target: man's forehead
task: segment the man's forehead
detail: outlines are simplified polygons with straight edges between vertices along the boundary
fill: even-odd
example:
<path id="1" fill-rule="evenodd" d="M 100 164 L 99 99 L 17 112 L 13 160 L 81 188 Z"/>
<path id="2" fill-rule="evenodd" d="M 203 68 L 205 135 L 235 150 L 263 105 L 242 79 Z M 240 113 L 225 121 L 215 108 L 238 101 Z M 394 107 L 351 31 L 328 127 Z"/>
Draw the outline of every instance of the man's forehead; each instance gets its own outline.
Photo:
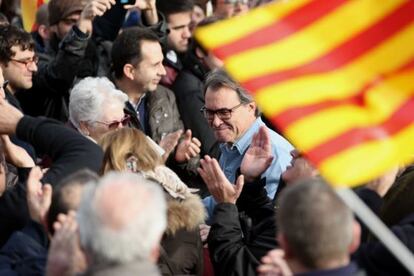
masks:
<path id="1" fill-rule="evenodd" d="M 35 54 L 34 50 L 30 49 L 24 49 L 24 46 L 22 45 L 15 45 L 11 47 L 11 50 L 13 54 L 13 56 L 24 56 L 28 58 L 30 58 L 34 56 Z"/>
<path id="2" fill-rule="evenodd" d="M 162 51 L 161 46 L 159 42 L 153 41 L 143 41 L 141 44 L 141 48 L 142 58 L 143 62 L 144 60 L 152 62 L 160 60 L 161 62 L 163 59 L 163 55 Z"/>
<path id="3" fill-rule="evenodd" d="M 190 24 L 191 20 L 191 16 L 192 12 L 191 11 L 188 11 L 184 12 L 176 13 L 168 15 L 167 20 L 168 23 L 170 28 L 173 27 L 175 27 L 181 25 L 186 25 Z"/>

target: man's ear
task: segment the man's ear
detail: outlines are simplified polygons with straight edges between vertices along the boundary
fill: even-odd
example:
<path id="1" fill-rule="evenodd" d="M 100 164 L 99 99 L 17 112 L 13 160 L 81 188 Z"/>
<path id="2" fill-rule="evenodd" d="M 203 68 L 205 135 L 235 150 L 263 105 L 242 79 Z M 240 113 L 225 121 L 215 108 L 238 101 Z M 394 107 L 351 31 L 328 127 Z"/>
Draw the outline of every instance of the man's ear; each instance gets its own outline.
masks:
<path id="1" fill-rule="evenodd" d="M 352 241 L 349 247 L 349 253 L 351 254 L 355 252 L 358 248 L 360 244 L 361 231 L 361 227 L 359 223 L 355 220 L 354 219 L 353 226 L 353 234 Z"/>
<path id="2" fill-rule="evenodd" d="M 204 59 L 206 55 L 205 56 L 204 52 L 198 47 L 195 48 L 195 53 L 198 58 L 200 59 Z"/>
<path id="3" fill-rule="evenodd" d="M 253 101 L 248 104 L 249 108 L 251 108 L 252 111 L 253 109 L 254 114 L 257 108 L 257 106 L 255 102 Z"/>
<path id="4" fill-rule="evenodd" d="M 87 122 L 81 121 L 79 124 L 79 128 L 78 130 L 85 136 L 89 136 L 90 133 L 89 130 Z"/>
<path id="5" fill-rule="evenodd" d="M 284 250 L 285 254 L 284 258 L 287 260 L 292 258 L 294 256 L 293 253 L 290 248 L 285 236 L 281 233 L 279 232 L 277 236 L 277 241 L 278 241 L 281 248 L 282 249 Z"/>
<path id="6" fill-rule="evenodd" d="M 134 80 L 135 77 L 134 76 L 135 67 L 131 64 L 128 63 L 123 66 L 123 72 L 124 76 L 130 80 Z"/>

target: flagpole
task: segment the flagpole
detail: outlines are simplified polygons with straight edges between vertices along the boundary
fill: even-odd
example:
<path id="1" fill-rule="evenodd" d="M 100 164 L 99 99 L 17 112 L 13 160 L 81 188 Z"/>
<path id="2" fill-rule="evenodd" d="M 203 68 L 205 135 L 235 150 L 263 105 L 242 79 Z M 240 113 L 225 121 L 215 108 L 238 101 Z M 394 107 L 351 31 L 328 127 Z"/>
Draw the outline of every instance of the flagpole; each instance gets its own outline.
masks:
<path id="1" fill-rule="evenodd" d="M 410 274 L 414 275 L 414 256 L 407 248 L 383 223 L 365 204 L 351 189 L 347 188 L 340 188 L 335 190 L 342 199 L 350 208 L 365 224 L 370 230 L 401 263 L 410 273 Z"/>

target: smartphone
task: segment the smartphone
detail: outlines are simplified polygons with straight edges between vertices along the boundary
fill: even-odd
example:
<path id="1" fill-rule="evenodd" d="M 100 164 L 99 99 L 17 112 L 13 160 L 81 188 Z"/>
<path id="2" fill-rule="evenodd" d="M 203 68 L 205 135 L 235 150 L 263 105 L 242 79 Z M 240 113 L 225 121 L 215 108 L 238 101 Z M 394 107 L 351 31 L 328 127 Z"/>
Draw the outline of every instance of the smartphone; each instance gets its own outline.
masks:
<path id="1" fill-rule="evenodd" d="M 136 0 L 117 0 L 123 5 L 134 5 Z"/>

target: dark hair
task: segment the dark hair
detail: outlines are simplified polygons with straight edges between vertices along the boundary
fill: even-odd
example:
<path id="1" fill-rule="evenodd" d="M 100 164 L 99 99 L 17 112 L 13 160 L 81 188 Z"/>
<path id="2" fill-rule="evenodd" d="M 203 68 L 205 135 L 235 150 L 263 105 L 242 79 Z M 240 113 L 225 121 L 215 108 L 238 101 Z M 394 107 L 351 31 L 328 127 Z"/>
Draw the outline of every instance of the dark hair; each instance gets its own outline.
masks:
<path id="1" fill-rule="evenodd" d="M 5 25 L 0 27 L 0 62 L 7 64 L 15 54 L 11 48 L 14 46 L 20 46 L 21 51 L 28 50 L 34 50 L 34 42 L 32 36 L 27 32 L 19 28 L 12 25 Z"/>
<path id="2" fill-rule="evenodd" d="M 130 28 L 126 28 L 115 40 L 113 44 L 111 52 L 112 64 L 112 69 L 116 78 L 121 78 L 123 75 L 123 67 L 128 63 L 133 64 L 134 66 L 140 63 L 142 59 L 141 46 L 141 41 L 148 41 L 159 42 L 159 39 L 156 34 L 152 31 L 146 28 L 136 27 L 132 27 Z"/>
<path id="3" fill-rule="evenodd" d="M 222 87 L 226 87 L 230 89 L 235 91 L 239 99 L 242 104 L 247 104 L 254 101 L 254 100 L 251 94 L 237 82 L 230 77 L 223 69 L 215 69 L 210 72 L 206 77 L 204 84 L 204 95 L 209 87 L 212 91 L 216 91 Z M 255 117 L 259 117 L 261 112 L 257 106 L 255 112 Z"/>
<path id="4" fill-rule="evenodd" d="M 157 10 L 163 13 L 167 20 L 168 22 L 168 16 L 172 14 L 184 12 L 188 12 L 193 10 L 194 4 L 193 0 L 157 0 L 156 2 L 156 6 Z"/>
<path id="5" fill-rule="evenodd" d="M 74 206 L 75 202 L 74 203 L 71 197 L 71 193 L 74 189 L 79 188 L 83 186 L 87 183 L 92 181 L 96 181 L 99 179 L 97 174 L 89 170 L 85 169 L 76 172 L 68 176 L 60 181 L 58 185 L 54 188 L 51 205 L 47 217 L 47 224 L 49 232 L 52 234 L 54 233 L 53 224 L 57 219 L 57 216 L 62 213 L 67 214 L 71 210 L 75 210 L 79 206 Z"/>

